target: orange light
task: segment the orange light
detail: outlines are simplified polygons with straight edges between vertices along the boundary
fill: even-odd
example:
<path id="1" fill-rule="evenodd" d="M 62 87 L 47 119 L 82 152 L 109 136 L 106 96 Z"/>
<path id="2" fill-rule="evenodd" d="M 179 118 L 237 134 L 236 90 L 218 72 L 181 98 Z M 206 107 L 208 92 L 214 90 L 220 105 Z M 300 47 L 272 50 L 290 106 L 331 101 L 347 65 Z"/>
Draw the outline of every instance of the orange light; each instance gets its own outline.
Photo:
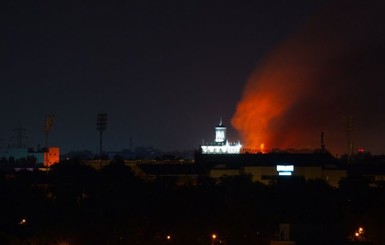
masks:
<path id="1" fill-rule="evenodd" d="M 260 148 L 261 153 L 264 153 L 265 151 L 265 144 L 263 143 L 261 143 Z"/>
<path id="2" fill-rule="evenodd" d="M 214 241 L 217 237 L 217 235 L 216 234 L 212 234 L 212 236 L 211 236 Z"/>
<path id="3" fill-rule="evenodd" d="M 315 69 L 324 66 L 325 54 L 325 45 L 318 45 L 322 42 L 318 39 L 314 39 L 312 45 L 307 44 L 309 40 L 302 39 L 307 35 L 298 35 L 289 39 L 268 56 L 264 60 L 259 66 L 257 70 L 249 77 L 244 90 L 242 98 L 237 104 L 236 111 L 231 120 L 231 125 L 241 134 L 243 146 L 247 148 L 259 147 L 262 143 L 272 148 L 280 148 L 282 149 L 302 147 L 307 144 L 308 137 L 314 133 L 314 128 L 310 128 L 309 123 L 310 120 L 304 120 L 303 115 L 315 115 L 313 107 L 309 106 L 306 99 L 313 98 L 318 98 L 320 92 L 318 89 L 322 83 L 323 69 Z M 314 58 L 316 53 L 317 59 Z"/>
<path id="4" fill-rule="evenodd" d="M 28 221 L 24 218 L 20 220 L 19 224 L 21 225 L 25 225 L 27 222 Z"/>
<path id="5" fill-rule="evenodd" d="M 169 235 L 167 235 L 166 238 L 167 240 L 171 240 L 171 236 Z"/>
<path id="6" fill-rule="evenodd" d="M 359 227 L 358 232 L 361 236 L 364 232 L 364 231 L 363 227 Z"/>
<path id="7" fill-rule="evenodd" d="M 44 165 L 47 167 L 49 167 L 56 163 L 58 163 L 60 160 L 60 151 L 59 147 L 50 147 L 46 150 L 48 151 L 44 153 Z"/>

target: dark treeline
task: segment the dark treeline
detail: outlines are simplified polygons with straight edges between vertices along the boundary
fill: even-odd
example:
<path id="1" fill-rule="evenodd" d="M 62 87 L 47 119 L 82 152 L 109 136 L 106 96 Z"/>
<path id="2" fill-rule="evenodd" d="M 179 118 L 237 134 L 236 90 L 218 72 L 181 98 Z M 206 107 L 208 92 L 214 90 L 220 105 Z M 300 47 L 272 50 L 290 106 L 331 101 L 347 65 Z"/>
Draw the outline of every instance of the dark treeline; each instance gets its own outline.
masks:
<path id="1" fill-rule="evenodd" d="M 269 244 L 269 241 L 276 238 L 280 223 L 289 223 L 291 227 L 291 238 L 299 244 L 343 244 L 358 226 L 364 226 L 367 238 L 378 244 L 384 241 L 385 219 L 385 188 L 381 186 L 372 187 L 364 178 L 349 178 L 341 181 L 339 189 L 333 188 L 321 181 L 305 181 L 301 179 L 281 179 L 268 186 L 252 182 L 250 176 L 225 177 L 216 180 L 205 177 L 200 178 L 197 185 L 177 185 L 181 182 L 171 178 L 159 178 L 150 182 L 145 182 L 135 176 L 129 167 L 124 165 L 122 161 L 117 160 L 99 171 L 75 161 L 63 162 L 53 166 L 50 172 L 32 172 L 2 173 L 0 180 L 0 244 L 158 244 L 213 244 L 211 233 L 218 234 L 216 242 L 224 244 Z M 168 241 L 167 235 L 172 236 Z"/>

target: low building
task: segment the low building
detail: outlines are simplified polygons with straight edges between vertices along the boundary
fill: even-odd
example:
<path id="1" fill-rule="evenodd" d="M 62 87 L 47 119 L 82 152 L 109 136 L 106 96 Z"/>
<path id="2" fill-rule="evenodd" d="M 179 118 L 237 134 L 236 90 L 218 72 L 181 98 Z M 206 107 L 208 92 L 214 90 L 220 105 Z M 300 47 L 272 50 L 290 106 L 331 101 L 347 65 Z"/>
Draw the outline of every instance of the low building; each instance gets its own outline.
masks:
<path id="1" fill-rule="evenodd" d="M 251 175 L 253 181 L 268 184 L 279 178 L 286 177 L 302 178 L 306 180 L 314 180 L 318 179 L 323 180 L 330 185 L 337 188 L 339 181 L 347 176 L 347 172 L 345 168 L 341 167 L 336 159 L 331 155 L 326 152 L 314 152 L 312 153 L 279 153 L 257 154 L 238 154 L 218 155 L 198 154 L 196 157 L 197 164 L 206 167 L 210 177 L 217 178 L 224 176 L 231 176 L 244 174 Z"/>
<path id="2" fill-rule="evenodd" d="M 162 178 L 165 179 L 169 179 L 174 180 L 176 184 L 180 186 L 187 185 L 193 185 L 197 184 L 198 178 L 200 176 L 200 172 L 196 165 L 191 163 L 175 163 L 169 162 L 171 163 L 156 163 L 138 164 L 137 163 L 135 167 L 139 169 L 146 176 L 147 180 L 153 180 Z M 131 166 L 132 170 L 134 168 Z"/>
<path id="3" fill-rule="evenodd" d="M 59 147 L 50 147 L 48 148 L 44 148 L 36 150 L 35 150 L 31 148 L 11 148 L 7 149 L 4 155 L 5 158 L 9 160 L 11 159 L 16 163 L 22 161 L 33 161 L 34 164 L 42 164 L 47 167 L 51 166 L 51 165 L 59 162 L 60 160 L 60 151 Z"/>
<path id="4" fill-rule="evenodd" d="M 44 162 L 43 160 L 44 166 L 49 167 L 54 164 L 60 162 L 60 151 L 59 147 L 49 147 L 44 153 Z"/>
<path id="5" fill-rule="evenodd" d="M 363 162 L 357 163 L 353 163 L 349 164 L 347 169 L 348 173 L 349 176 L 356 177 L 361 177 L 365 179 L 373 186 L 379 185 L 379 184 L 383 186 L 385 185 L 385 162 L 381 161 L 377 161 L 373 162 L 369 162 L 367 163 Z"/>

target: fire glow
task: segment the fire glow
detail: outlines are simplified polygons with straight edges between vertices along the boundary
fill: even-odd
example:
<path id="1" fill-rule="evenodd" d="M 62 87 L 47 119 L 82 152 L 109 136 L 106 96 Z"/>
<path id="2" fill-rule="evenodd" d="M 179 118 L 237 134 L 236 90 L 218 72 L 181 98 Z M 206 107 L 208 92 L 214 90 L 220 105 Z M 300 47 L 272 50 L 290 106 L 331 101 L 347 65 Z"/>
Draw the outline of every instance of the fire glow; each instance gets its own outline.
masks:
<path id="1" fill-rule="evenodd" d="M 232 119 L 232 124 L 240 133 L 246 148 L 259 149 L 262 153 L 266 148 L 277 147 L 286 147 L 290 142 L 289 138 L 282 136 L 279 141 L 277 135 L 280 131 L 283 124 L 282 120 L 287 112 L 302 98 L 306 95 L 306 91 L 312 86 L 311 77 L 314 75 L 306 69 L 306 64 L 311 60 L 306 50 L 295 47 L 293 43 L 288 43 L 272 55 L 249 79 L 246 86 L 242 100 L 238 103 L 236 112 Z M 289 59 L 289 57 L 297 57 Z"/>
<path id="2" fill-rule="evenodd" d="M 377 20 L 382 14 L 376 7 L 361 1 L 357 1 L 348 9 L 342 4 L 332 4 L 319 13 L 266 57 L 248 79 L 241 99 L 238 103 L 231 121 L 232 125 L 240 134 L 245 150 L 264 152 L 277 148 L 315 149 L 320 147 L 318 137 L 321 131 L 327 133 L 327 150 L 343 152 L 344 142 L 344 116 L 353 112 L 361 115 L 363 125 L 368 123 L 374 125 L 384 119 L 368 121 L 364 119 L 374 117 L 372 111 L 381 111 L 383 96 L 375 96 L 375 91 L 382 91 L 383 76 L 383 64 L 377 61 L 383 59 L 377 48 L 385 37 L 380 35 L 383 29 L 371 29 L 372 33 L 365 30 L 370 27 L 376 26 Z M 367 109 L 370 104 L 371 111 Z M 382 40 L 376 37 L 381 36 Z"/>

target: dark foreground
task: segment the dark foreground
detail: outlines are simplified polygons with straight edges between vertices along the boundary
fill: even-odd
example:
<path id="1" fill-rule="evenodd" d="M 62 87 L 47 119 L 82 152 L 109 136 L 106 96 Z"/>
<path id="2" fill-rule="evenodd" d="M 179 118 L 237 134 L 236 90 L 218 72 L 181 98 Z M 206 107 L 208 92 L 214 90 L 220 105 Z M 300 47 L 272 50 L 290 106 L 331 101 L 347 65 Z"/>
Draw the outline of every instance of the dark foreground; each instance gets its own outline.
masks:
<path id="1" fill-rule="evenodd" d="M 268 186 L 252 182 L 249 176 L 229 177 L 215 180 L 203 177 L 198 179 L 198 184 L 190 184 L 188 177 L 182 181 L 169 178 L 159 178 L 150 182 L 146 182 L 134 176 L 129 168 L 117 161 L 99 171 L 75 162 L 67 162 L 56 165 L 49 174 L 41 172 L 2 173 L 0 180 L 0 244 L 145 244 L 267 244 L 278 236 L 279 223 L 290 223 L 290 238 L 300 244 L 345 244 L 359 226 L 365 227 L 365 238 L 371 240 L 375 244 L 383 244 L 385 227 L 385 186 L 370 186 L 366 180 L 358 178 L 349 178 L 342 181 L 338 189 L 333 188 L 320 181 L 310 181 L 287 179 L 282 179 Z M 212 239 L 214 233 L 218 236 Z"/>

